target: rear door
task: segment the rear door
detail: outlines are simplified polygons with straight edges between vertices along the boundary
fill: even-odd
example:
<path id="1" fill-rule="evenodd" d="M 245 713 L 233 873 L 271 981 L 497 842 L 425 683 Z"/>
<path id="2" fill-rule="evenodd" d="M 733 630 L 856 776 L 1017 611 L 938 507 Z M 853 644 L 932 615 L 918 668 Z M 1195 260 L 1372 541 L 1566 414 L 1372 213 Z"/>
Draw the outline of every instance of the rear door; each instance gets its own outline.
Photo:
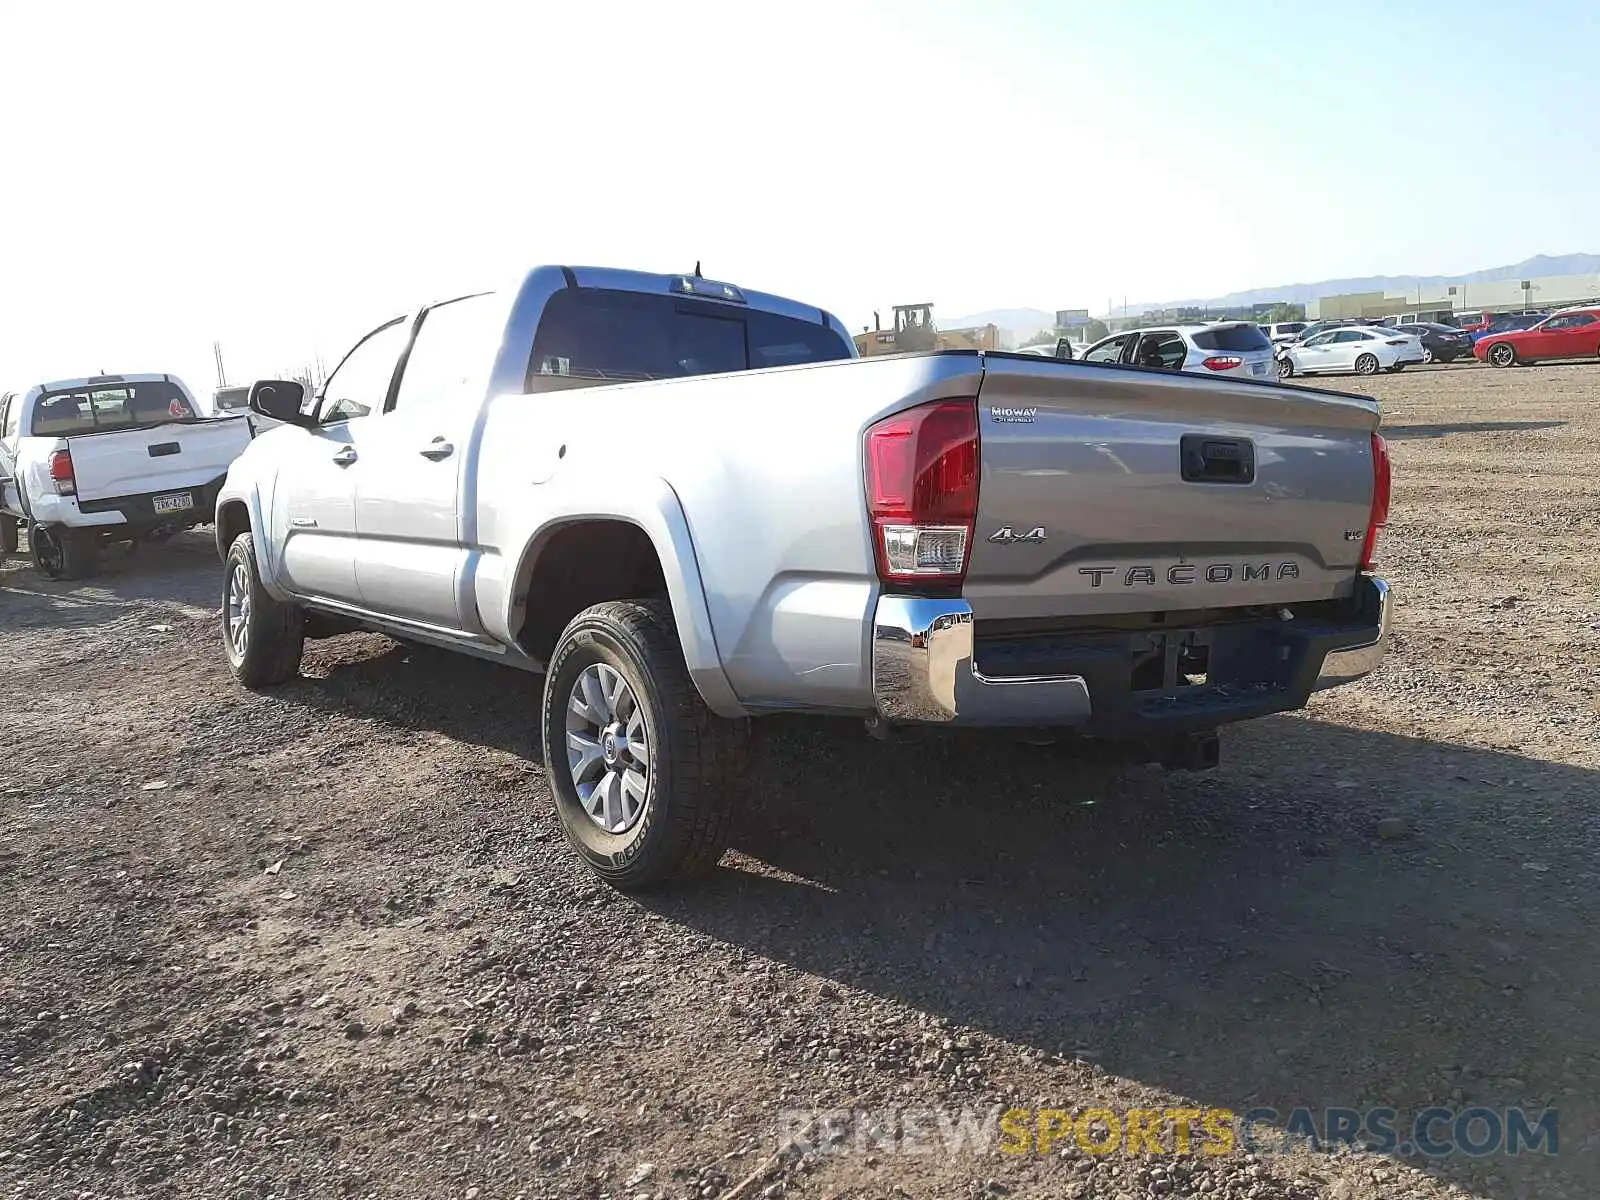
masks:
<path id="1" fill-rule="evenodd" d="M 437 305 L 425 311 L 405 359 L 390 410 L 357 424 L 353 442 L 360 460 L 353 474 L 356 481 L 357 582 L 365 608 L 454 631 L 476 624 L 475 607 L 460 597 L 465 561 L 461 490 L 463 461 L 486 391 L 503 329 L 504 307 L 487 293 Z"/>
<path id="2" fill-rule="evenodd" d="M 1299 602 L 1349 595 L 1357 575 L 1374 483 L 1371 435 L 1378 425 L 1377 406 L 1366 400 L 1196 374 L 1111 373 L 1067 362 L 987 359 L 979 393 L 981 480 L 974 544 L 963 592 L 978 618 L 1022 620 Z M 1031 531 L 1027 538 L 996 536 L 1007 529 Z"/>

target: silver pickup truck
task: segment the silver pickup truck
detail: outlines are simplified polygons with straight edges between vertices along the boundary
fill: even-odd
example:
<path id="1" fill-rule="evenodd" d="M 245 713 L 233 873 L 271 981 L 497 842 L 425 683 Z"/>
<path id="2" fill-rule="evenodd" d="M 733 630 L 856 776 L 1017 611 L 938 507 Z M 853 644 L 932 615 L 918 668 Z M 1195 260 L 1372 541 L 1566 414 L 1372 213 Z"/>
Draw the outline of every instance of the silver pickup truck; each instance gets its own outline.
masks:
<path id="1" fill-rule="evenodd" d="M 313 398 L 290 380 L 254 384 L 251 409 L 281 422 L 235 461 L 217 500 L 218 551 L 226 558 L 222 640 L 234 674 L 248 687 L 276 685 L 296 675 L 304 638 L 364 627 L 545 674 L 541 735 L 556 805 L 571 842 L 598 874 L 620 887 L 645 887 L 707 871 L 723 853 L 730 814 L 744 794 L 752 719 L 779 711 L 858 716 L 875 732 L 961 725 L 1063 733 L 1133 746 L 1174 765 L 1207 765 L 1221 724 L 1302 706 L 1314 689 L 1369 673 L 1382 653 L 1389 619 L 1388 587 L 1370 570 L 1389 502 L 1389 467 L 1375 403 L 1358 397 L 1258 382 L 995 353 L 931 352 L 858 360 L 844 325 L 825 310 L 698 277 L 542 266 L 503 290 L 454 299 L 387 322 L 362 339 Z"/>

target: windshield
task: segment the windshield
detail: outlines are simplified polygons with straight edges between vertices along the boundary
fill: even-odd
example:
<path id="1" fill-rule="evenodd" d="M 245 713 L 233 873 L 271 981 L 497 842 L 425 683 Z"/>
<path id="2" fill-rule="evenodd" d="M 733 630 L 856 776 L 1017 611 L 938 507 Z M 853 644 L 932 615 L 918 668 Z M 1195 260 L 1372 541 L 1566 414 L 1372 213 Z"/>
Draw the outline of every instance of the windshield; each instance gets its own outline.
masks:
<path id="1" fill-rule="evenodd" d="M 163 380 L 137 383 L 94 385 L 81 389 L 48 393 L 40 397 L 34 408 L 31 431 L 33 436 L 70 436 L 116 429 L 151 427 L 178 419 L 193 419 L 197 415 L 182 391 L 175 384 Z"/>
<path id="2" fill-rule="evenodd" d="M 1220 351 L 1236 353 L 1271 349 L 1271 342 L 1256 325 L 1245 325 L 1223 326 L 1199 331 L 1193 334 L 1191 339 L 1195 346 L 1205 351 Z"/>
<path id="3" fill-rule="evenodd" d="M 850 358 L 852 346 L 829 326 L 760 311 L 660 295 L 599 289 L 568 289 L 551 296 L 537 331 L 529 374 L 530 391 L 538 389 L 540 377 L 556 376 L 618 382 L 691 376 Z"/>

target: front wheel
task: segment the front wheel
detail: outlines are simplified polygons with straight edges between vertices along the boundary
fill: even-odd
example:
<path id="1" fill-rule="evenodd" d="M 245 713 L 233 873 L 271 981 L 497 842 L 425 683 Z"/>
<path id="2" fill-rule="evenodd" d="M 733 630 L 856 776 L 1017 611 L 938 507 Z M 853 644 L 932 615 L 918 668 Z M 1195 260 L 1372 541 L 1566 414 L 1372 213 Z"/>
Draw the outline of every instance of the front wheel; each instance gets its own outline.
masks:
<path id="1" fill-rule="evenodd" d="M 1423 349 L 1423 356 L 1422 360 L 1424 364 L 1430 364 L 1434 362 L 1436 358 L 1433 350 L 1425 346 Z"/>
<path id="2" fill-rule="evenodd" d="M 1497 368 L 1505 368 L 1516 364 L 1517 356 L 1515 348 L 1508 343 L 1500 343 L 1491 347 L 1487 354 L 1488 361 Z"/>
<path id="3" fill-rule="evenodd" d="M 641 890 L 702 875 L 713 869 L 726 849 L 733 806 L 743 792 L 748 763 L 749 723 L 719 718 L 706 707 L 689 676 L 667 602 L 627 600 L 596 604 L 573 619 L 559 639 L 546 679 L 542 717 L 545 757 L 556 808 L 569 841 L 594 872 L 618 889 Z"/>
<path id="4" fill-rule="evenodd" d="M 1277 375 L 1280 380 L 1287 380 L 1292 378 L 1295 372 L 1293 363 L 1291 359 L 1286 356 L 1279 359 L 1277 365 Z"/>
<path id="5" fill-rule="evenodd" d="M 1358 357 L 1355 363 L 1355 374 L 1363 376 L 1370 376 L 1376 374 L 1380 365 L 1376 356 L 1369 353 L 1365 353 Z"/>
<path id="6" fill-rule="evenodd" d="M 283 683 L 297 675 L 304 645 L 304 615 L 299 606 L 274 599 L 261 585 L 251 533 L 242 533 L 234 540 L 228 552 L 223 593 L 222 632 L 226 656 L 235 678 L 247 688 L 258 689 Z"/>
<path id="7" fill-rule="evenodd" d="M 35 569 L 51 580 L 79 580 L 93 575 L 98 567 L 99 549 L 95 534 L 91 531 L 72 529 L 61 525 L 41 524 L 35 522 L 29 528 L 30 553 Z"/>

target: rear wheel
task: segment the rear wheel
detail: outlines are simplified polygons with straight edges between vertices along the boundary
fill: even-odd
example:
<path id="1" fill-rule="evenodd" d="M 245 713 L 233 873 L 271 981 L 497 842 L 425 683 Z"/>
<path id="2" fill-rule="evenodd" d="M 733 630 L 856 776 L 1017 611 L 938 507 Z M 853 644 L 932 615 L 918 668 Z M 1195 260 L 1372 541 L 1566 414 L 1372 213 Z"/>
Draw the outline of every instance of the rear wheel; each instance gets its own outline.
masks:
<path id="1" fill-rule="evenodd" d="M 549 667 L 543 701 L 542 730 L 548 773 L 556 808 L 569 842 L 596 874 L 617 888 L 640 890 L 705 874 L 715 867 L 727 845 L 732 809 L 744 791 L 748 755 L 749 723 L 719 718 L 706 707 L 688 674 L 670 610 L 665 601 L 627 601 L 598 603 L 575 617 L 561 636 Z"/>
<path id="2" fill-rule="evenodd" d="M 6 514 L 0 514 L 0 555 L 9 555 L 17 552 L 19 544 L 19 522 L 17 518 Z"/>
<path id="3" fill-rule="evenodd" d="M 298 673 L 304 642 L 304 613 L 297 605 L 278 601 L 265 590 L 260 581 L 251 533 L 242 533 L 234 540 L 227 557 L 222 610 L 222 631 L 227 660 L 236 679 L 248 688 L 257 689 L 284 683 Z"/>
<path id="4" fill-rule="evenodd" d="M 1374 375 L 1379 369 L 1379 361 L 1375 355 L 1368 353 L 1364 353 L 1357 358 L 1354 368 L 1356 374 L 1363 376 Z"/>
<path id="5" fill-rule="evenodd" d="M 1491 347 L 1486 356 L 1491 365 L 1501 368 L 1507 367 L 1517 364 L 1517 354 L 1515 348 L 1507 343 L 1498 343 Z"/>
<path id="6" fill-rule="evenodd" d="M 98 565 L 98 543 L 94 533 L 87 530 L 76 530 L 59 525 L 33 523 L 29 530 L 30 553 L 35 568 L 48 578 L 58 580 L 76 580 L 93 575 Z"/>

